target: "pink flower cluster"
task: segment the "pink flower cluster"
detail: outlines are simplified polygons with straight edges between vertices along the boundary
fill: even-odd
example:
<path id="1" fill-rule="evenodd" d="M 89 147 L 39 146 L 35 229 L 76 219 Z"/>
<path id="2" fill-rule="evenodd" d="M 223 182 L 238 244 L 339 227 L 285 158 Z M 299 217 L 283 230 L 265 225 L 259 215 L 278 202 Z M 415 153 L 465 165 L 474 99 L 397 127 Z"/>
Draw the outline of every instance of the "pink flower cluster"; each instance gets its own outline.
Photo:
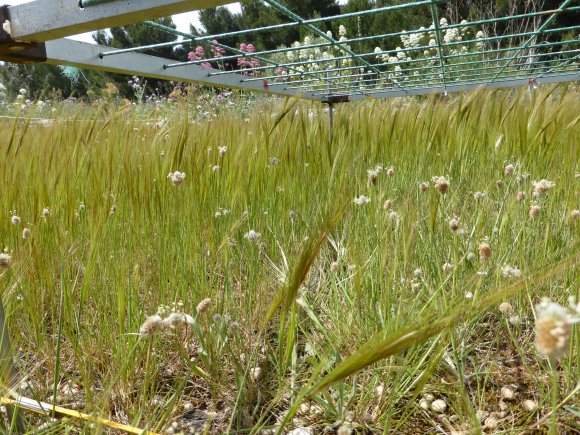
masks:
<path id="1" fill-rule="evenodd" d="M 243 69 L 248 68 L 255 68 L 260 66 L 260 63 L 258 59 L 247 57 L 240 57 L 237 62 L 239 67 Z M 245 44 L 241 42 L 239 50 L 246 53 L 255 53 L 255 48 L 252 43 Z M 252 75 L 255 73 L 251 72 L 248 74 Z"/>
<path id="2" fill-rule="evenodd" d="M 260 66 L 259 60 L 248 56 L 245 56 L 237 59 L 237 64 L 240 69 L 252 69 Z M 194 51 L 188 52 L 188 59 L 193 62 L 200 61 L 206 59 L 206 54 L 205 49 L 201 46 L 197 46 Z M 226 51 L 224 48 L 213 45 L 210 48 L 214 59 L 222 58 L 226 55 Z M 251 43 L 241 43 L 239 50 L 245 53 L 251 54 L 256 52 L 254 45 Z M 201 66 L 208 68 L 212 68 L 212 65 L 208 62 L 201 62 Z M 250 71 L 245 73 L 249 75 L 254 75 L 255 71 Z M 222 69 L 225 67 L 220 64 L 218 68 Z M 213 40 L 212 43 L 217 43 L 217 40 Z M 228 66 L 227 62 L 224 66 Z"/>
<path id="3" fill-rule="evenodd" d="M 217 46 L 211 46 L 211 50 L 214 58 L 220 58 L 226 55 L 226 51 L 224 48 Z M 211 41 L 216 44 L 219 42 L 216 40 Z"/>
<path id="4" fill-rule="evenodd" d="M 201 46 L 197 46 L 194 51 L 189 52 L 188 54 L 188 58 L 190 61 L 194 61 L 201 60 L 205 58 L 205 49 Z M 204 62 L 200 65 L 206 68 L 211 68 L 211 64 L 207 62 Z"/>

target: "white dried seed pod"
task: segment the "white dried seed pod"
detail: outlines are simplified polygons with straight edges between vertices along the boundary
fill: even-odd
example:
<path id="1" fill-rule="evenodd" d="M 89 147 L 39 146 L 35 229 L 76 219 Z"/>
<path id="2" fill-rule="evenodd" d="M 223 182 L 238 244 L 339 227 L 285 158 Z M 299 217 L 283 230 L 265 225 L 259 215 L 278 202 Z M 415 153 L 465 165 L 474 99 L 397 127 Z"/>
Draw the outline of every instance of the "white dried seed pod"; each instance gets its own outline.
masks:
<path id="1" fill-rule="evenodd" d="M 507 387 L 502 387 L 500 392 L 501 394 L 501 398 L 504 400 L 513 400 L 515 397 L 513 390 Z"/>
<path id="2" fill-rule="evenodd" d="M 447 408 L 447 404 L 444 400 L 440 399 L 438 399 L 432 402 L 431 404 L 431 408 L 434 412 L 439 413 L 444 413 Z"/>

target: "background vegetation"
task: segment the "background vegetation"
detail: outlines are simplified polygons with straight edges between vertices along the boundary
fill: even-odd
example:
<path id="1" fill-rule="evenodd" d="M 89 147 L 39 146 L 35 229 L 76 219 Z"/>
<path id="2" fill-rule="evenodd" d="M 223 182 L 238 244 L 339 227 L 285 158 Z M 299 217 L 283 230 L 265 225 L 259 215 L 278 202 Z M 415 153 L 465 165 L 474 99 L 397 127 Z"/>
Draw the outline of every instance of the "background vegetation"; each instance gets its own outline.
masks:
<path id="1" fill-rule="evenodd" d="M 12 267 L 1 270 L 0 283 L 23 394 L 156 431 L 257 432 L 284 426 L 305 433 L 342 431 L 422 433 L 476 431 L 518 433 L 531 426 L 544 427 L 555 393 L 559 431 L 578 432 L 579 334 L 574 329 L 560 362 L 553 361 L 558 389 L 550 381 L 550 364 L 536 352 L 533 342 L 534 306 L 544 295 L 565 305 L 569 296 L 578 296 L 578 249 L 580 220 L 572 216 L 580 201 L 579 95 L 574 87 L 559 86 L 535 90 L 514 90 L 436 97 L 355 103 L 337 107 L 333 142 L 329 141 L 327 115 L 319 104 L 268 100 L 241 112 L 237 102 L 201 118 L 185 98 L 160 108 L 102 103 L 57 106 L 54 123 L 36 122 L 33 109 L 28 120 L 1 120 L 0 151 L 0 244 L 12 258 Z M 51 420 L 26 416 L 33 433 L 92 432 L 99 428 L 71 420 Z M 151 334 L 138 335 L 147 316 L 170 311 L 191 314 L 191 322 Z M 544 178 L 556 185 L 535 197 L 533 182 Z M 431 177 L 443 177 L 450 183 L 446 194 L 438 192 Z M 167 173 L 185 172 L 183 183 L 174 186 Z M 487 243 L 492 256 L 480 254 L 482 242 Z M 196 308 L 204 298 L 211 298 L 209 305 Z"/>

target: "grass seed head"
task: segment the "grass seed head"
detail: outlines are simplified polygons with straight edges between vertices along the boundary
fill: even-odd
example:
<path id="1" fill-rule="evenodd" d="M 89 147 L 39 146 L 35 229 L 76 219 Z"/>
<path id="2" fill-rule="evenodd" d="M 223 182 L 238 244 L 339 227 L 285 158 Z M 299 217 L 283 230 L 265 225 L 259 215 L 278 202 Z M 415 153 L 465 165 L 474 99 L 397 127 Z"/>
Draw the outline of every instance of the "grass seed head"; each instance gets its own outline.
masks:
<path id="1" fill-rule="evenodd" d="M 490 244 L 484 241 L 479 244 L 478 249 L 479 257 L 481 261 L 488 261 L 492 254 L 491 246 L 490 248 Z"/>
<path id="2" fill-rule="evenodd" d="M 534 193 L 537 194 L 547 193 L 550 190 L 555 187 L 555 183 L 545 179 L 543 179 L 539 181 L 534 181 L 532 182 L 534 189 Z"/>
<path id="3" fill-rule="evenodd" d="M 443 264 L 442 268 L 443 272 L 449 272 L 453 271 L 454 267 L 455 266 L 451 263 L 447 262 Z"/>
<path id="4" fill-rule="evenodd" d="M 374 186 L 377 183 L 379 171 L 378 171 L 375 169 L 369 169 L 367 171 L 369 183 Z"/>
<path id="5" fill-rule="evenodd" d="M 459 228 L 459 220 L 456 218 L 452 218 L 449 222 L 449 226 L 450 230 L 454 232 L 458 230 Z"/>
<path id="6" fill-rule="evenodd" d="M 6 252 L 1 252 L 0 255 L 0 268 L 8 268 L 11 266 L 12 262 L 12 256 L 10 255 Z"/>
<path id="7" fill-rule="evenodd" d="M 525 192 L 521 191 L 518 191 L 516 195 L 516 200 L 519 201 L 523 201 L 526 197 L 526 196 Z"/>
<path id="8" fill-rule="evenodd" d="M 573 219 L 579 219 L 580 217 L 580 210 L 576 209 L 575 209 L 571 211 L 570 216 Z"/>
<path id="9" fill-rule="evenodd" d="M 537 318 L 535 327 L 536 337 L 535 343 L 537 351 L 543 356 L 552 359 L 557 359 L 566 352 L 572 328 L 572 324 L 578 321 L 578 319 L 574 319 L 566 309 L 558 303 L 552 302 L 548 299 L 544 299 L 541 303 L 536 306 L 536 312 Z"/>
<path id="10" fill-rule="evenodd" d="M 513 164 L 507 164 L 504 169 L 504 173 L 506 176 L 514 173 L 515 167 Z"/>
<path id="11" fill-rule="evenodd" d="M 261 238 L 261 233 L 259 233 L 252 229 L 253 230 L 248 231 L 244 236 L 245 239 L 251 241 L 256 241 Z"/>
<path id="12" fill-rule="evenodd" d="M 163 323 L 174 329 L 180 326 L 189 324 L 190 325 L 194 325 L 194 319 L 189 315 L 185 313 L 179 312 L 173 312 L 163 320 Z"/>
<path id="13" fill-rule="evenodd" d="M 45 207 L 42 212 L 42 217 L 45 218 L 49 217 L 50 215 L 50 209 L 47 207 Z"/>
<path id="14" fill-rule="evenodd" d="M 504 302 L 500 304 L 498 308 L 501 313 L 506 315 L 511 314 L 515 311 L 514 310 L 511 304 L 507 302 Z"/>
<path id="15" fill-rule="evenodd" d="M 353 201 L 356 205 L 366 205 L 370 203 L 371 201 L 369 197 L 362 195 L 358 196 L 360 197 L 355 197 Z"/>
<path id="16" fill-rule="evenodd" d="M 389 199 L 388 199 L 384 202 L 383 207 L 383 209 L 388 210 L 392 207 L 393 201 Z"/>
<path id="17" fill-rule="evenodd" d="M 541 208 L 539 205 L 533 204 L 535 205 L 531 205 L 529 212 L 529 216 L 533 218 L 540 216 Z"/>
<path id="18" fill-rule="evenodd" d="M 21 218 L 18 216 L 14 214 L 11 218 L 11 222 L 13 225 L 17 225 L 21 223 Z"/>
<path id="19" fill-rule="evenodd" d="M 147 317 L 143 324 L 141 326 L 139 331 L 140 335 L 145 336 L 151 336 L 160 330 L 163 326 L 163 320 L 158 314 L 151 316 Z"/>
<path id="20" fill-rule="evenodd" d="M 514 326 L 518 326 L 522 323 L 521 319 L 518 315 L 514 315 L 509 318 L 509 323 Z"/>
<path id="21" fill-rule="evenodd" d="M 344 424 L 339 427 L 336 433 L 338 434 L 336 435 L 351 435 L 353 432 L 352 427 L 348 424 Z"/>
<path id="22" fill-rule="evenodd" d="M 260 379 L 262 373 L 262 369 L 259 367 L 255 367 L 250 370 L 250 376 L 253 381 L 258 381 L 256 380 Z"/>
<path id="23" fill-rule="evenodd" d="M 183 172 L 175 171 L 176 172 L 169 173 L 167 177 L 170 181 L 171 181 L 172 185 L 176 186 L 182 184 L 186 176 L 187 175 Z"/>
<path id="24" fill-rule="evenodd" d="M 501 273 L 504 278 L 517 278 L 521 277 L 521 272 L 518 268 L 509 266 L 510 265 L 506 265 L 502 267 L 501 272 Z"/>
<path id="25" fill-rule="evenodd" d="M 201 314 L 206 311 L 209 307 L 211 303 L 211 299 L 210 298 L 206 298 L 201 301 L 198 304 L 196 309 L 198 314 Z"/>
<path id="26" fill-rule="evenodd" d="M 391 177 L 395 175 L 395 171 L 394 167 L 390 166 L 392 167 L 390 167 L 386 170 L 386 174 Z"/>
<path id="27" fill-rule="evenodd" d="M 424 192 L 428 190 L 429 188 L 429 183 L 425 182 L 421 182 L 419 185 L 419 188 L 421 192 Z"/>
<path id="28" fill-rule="evenodd" d="M 442 194 L 446 194 L 450 185 L 450 181 L 443 176 L 436 176 L 432 178 L 432 180 L 437 191 Z"/>
<path id="29" fill-rule="evenodd" d="M 28 239 L 30 237 L 31 233 L 30 229 L 28 228 L 24 228 L 22 232 L 22 236 L 24 240 Z"/>

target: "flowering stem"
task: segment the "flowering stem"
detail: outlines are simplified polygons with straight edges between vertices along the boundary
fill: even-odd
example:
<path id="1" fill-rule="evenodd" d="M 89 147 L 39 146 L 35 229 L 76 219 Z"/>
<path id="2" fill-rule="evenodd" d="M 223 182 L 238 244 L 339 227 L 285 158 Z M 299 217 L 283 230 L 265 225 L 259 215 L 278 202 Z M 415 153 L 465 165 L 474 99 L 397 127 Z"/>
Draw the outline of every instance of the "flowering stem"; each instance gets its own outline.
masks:
<path id="1" fill-rule="evenodd" d="M 551 400 L 552 414 L 550 419 L 549 430 L 549 435 L 557 435 L 558 410 L 559 390 L 559 378 L 555 360 L 550 360 L 551 373 L 552 389 Z"/>

